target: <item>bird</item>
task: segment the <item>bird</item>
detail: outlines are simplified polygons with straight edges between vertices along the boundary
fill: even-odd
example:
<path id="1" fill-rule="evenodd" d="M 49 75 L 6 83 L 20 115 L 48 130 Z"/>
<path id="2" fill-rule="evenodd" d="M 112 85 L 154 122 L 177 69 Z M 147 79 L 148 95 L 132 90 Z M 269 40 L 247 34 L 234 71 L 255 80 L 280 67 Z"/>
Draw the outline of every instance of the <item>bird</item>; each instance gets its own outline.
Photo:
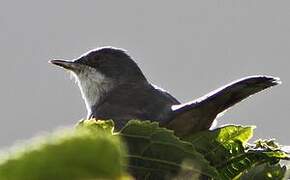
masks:
<path id="1" fill-rule="evenodd" d="M 108 46 L 94 49 L 89 51 L 77 58 L 71 60 L 55 59 L 48 61 L 52 64 L 67 70 L 74 76 L 80 90 L 86 106 L 88 119 L 99 119 L 106 120 L 110 119 L 114 121 L 116 131 L 121 130 L 129 120 L 136 119 L 143 121 L 148 120 L 158 122 L 160 126 L 173 130 L 175 134 L 182 137 L 192 133 L 209 129 L 212 125 L 215 119 L 225 111 L 234 105 L 248 97 L 263 90 L 281 83 L 280 78 L 263 75 L 259 75 L 249 76 L 230 83 L 199 98 L 190 102 L 182 103 L 166 91 L 149 82 L 137 64 L 125 49 Z"/>

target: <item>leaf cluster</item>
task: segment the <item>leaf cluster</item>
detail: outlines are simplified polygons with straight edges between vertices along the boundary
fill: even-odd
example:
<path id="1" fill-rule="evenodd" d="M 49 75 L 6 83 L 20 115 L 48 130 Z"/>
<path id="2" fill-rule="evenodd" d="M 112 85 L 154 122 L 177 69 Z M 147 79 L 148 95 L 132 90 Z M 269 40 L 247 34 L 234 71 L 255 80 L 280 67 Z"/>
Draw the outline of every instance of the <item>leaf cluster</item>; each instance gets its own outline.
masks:
<path id="1" fill-rule="evenodd" d="M 156 122 L 132 120 L 119 132 L 114 132 L 114 126 L 113 121 L 103 121 L 93 119 L 80 122 L 75 129 L 65 129 L 32 141 L 28 142 L 12 151 L 6 151 L 4 158 L 0 159 L 0 180 L 48 180 L 52 179 L 57 180 L 117 179 L 160 179 L 239 179 L 243 180 L 254 179 L 282 179 L 286 177 L 289 171 L 286 166 L 282 165 L 281 160 L 289 160 L 288 154 L 281 149 L 283 148 L 273 140 L 261 140 L 257 141 L 253 144 L 248 143 L 253 134 L 253 127 L 247 126 L 228 125 L 211 131 L 196 132 L 186 137 L 179 137 L 175 135 L 173 131 L 159 126 Z"/>
<path id="2" fill-rule="evenodd" d="M 207 131 L 197 132 L 186 137 L 180 138 L 174 135 L 174 132 L 164 128 L 160 128 L 157 123 L 151 122 L 130 121 L 126 127 L 119 133 L 127 143 L 129 151 L 129 167 L 131 174 L 140 179 L 170 179 L 177 176 L 181 179 L 205 179 L 244 179 L 249 176 L 260 177 L 264 174 L 262 179 L 282 179 L 285 175 L 286 167 L 279 164 L 280 160 L 285 160 L 289 159 L 287 153 L 281 150 L 281 147 L 273 141 L 257 141 L 255 145 L 248 144 L 248 140 L 252 137 L 254 127 L 248 126 L 242 126 L 230 125 L 216 129 L 212 131 Z"/>

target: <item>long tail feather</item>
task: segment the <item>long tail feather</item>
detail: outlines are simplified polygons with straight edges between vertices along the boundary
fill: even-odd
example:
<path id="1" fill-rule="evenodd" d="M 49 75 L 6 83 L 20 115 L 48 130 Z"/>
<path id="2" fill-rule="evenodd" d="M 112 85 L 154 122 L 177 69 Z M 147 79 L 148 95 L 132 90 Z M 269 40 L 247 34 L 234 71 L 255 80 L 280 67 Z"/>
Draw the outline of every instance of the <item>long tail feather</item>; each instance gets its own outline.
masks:
<path id="1" fill-rule="evenodd" d="M 208 129 L 212 124 L 217 115 L 221 113 L 237 103 L 254 94 L 263 90 L 281 83 L 280 79 L 278 78 L 267 76 L 250 76 L 231 83 L 212 92 L 194 101 L 189 102 L 184 104 L 178 105 L 173 106 L 172 108 L 175 114 L 174 118 L 163 126 L 175 130 L 175 134 L 184 135 L 197 131 Z"/>

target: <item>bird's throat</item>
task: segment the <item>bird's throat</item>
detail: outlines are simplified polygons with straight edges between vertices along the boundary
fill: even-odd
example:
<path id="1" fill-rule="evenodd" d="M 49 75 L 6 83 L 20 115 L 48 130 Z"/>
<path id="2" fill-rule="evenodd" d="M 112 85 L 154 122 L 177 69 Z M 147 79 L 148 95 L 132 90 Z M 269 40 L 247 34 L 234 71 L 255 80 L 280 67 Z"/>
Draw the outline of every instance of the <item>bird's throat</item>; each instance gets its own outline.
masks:
<path id="1" fill-rule="evenodd" d="M 91 68 L 88 68 L 88 69 L 77 74 L 73 73 L 74 76 L 78 85 L 85 103 L 87 111 L 87 117 L 89 117 L 90 116 L 92 111 L 92 107 L 96 106 L 110 89 L 112 88 L 112 84 L 111 80 L 107 78 L 103 75 L 95 70 Z"/>

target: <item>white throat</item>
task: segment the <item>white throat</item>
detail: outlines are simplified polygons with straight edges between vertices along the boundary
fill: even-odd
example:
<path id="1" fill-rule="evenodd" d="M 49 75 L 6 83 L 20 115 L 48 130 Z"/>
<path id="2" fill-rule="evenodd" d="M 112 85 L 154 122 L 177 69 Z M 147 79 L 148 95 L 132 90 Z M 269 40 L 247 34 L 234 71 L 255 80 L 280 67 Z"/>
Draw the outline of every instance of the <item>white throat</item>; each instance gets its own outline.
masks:
<path id="1" fill-rule="evenodd" d="M 100 100 L 112 87 L 112 80 L 111 80 L 96 70 L 90 67 L 85 66 L 81 73 L 72 73 L 75 78 L 78 85 L 80 89 L 82 96 L 83 100 L 84 99 L 87 111 L 87 116 L 89 117 L 92 111 L 91 109 L 94 105 L 98 104 Z"/>

